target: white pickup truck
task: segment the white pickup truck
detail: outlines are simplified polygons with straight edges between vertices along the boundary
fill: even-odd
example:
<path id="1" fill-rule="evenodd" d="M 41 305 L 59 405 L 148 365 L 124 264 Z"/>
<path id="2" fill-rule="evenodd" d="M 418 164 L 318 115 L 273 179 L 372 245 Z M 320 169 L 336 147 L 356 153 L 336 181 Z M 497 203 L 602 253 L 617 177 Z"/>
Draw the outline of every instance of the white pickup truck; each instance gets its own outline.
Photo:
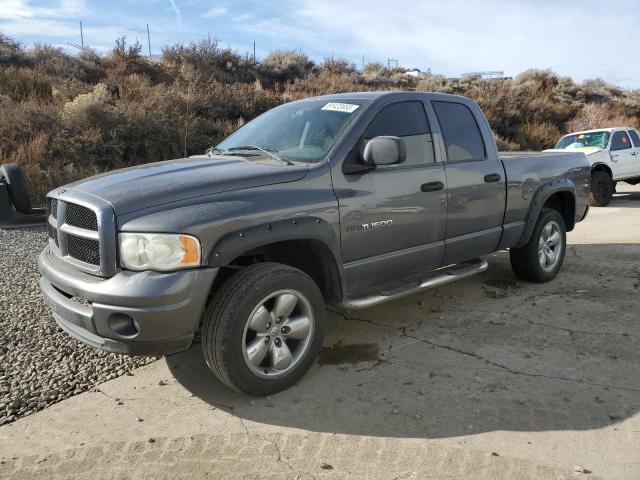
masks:
<path id="1" fill-rule="evenodd" d="M 605 206 L 610 203 L 618 181 L 623 181 L 634 185 L 640 183 L 640 136 L 635 129 L 626 127 L 615 127 L 571 133 L 562 137 L 555 146 L 553 150 L 562 150 L 581 151 L 586 155 L 591 165 L 591 187 L 589 197 L 590 206 Z"/>

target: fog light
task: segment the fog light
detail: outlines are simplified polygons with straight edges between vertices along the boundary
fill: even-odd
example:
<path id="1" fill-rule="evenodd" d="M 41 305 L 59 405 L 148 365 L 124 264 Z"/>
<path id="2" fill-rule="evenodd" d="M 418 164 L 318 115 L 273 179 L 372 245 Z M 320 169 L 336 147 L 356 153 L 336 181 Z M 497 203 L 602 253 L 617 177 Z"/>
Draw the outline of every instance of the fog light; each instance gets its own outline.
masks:
<path id="1" fill-rule="evenodd" d="M 108 320 L 109 327 L 117 334 L 121 336 L 131 338 L 137 336 L 140 330 L 140 328 L 136 320 L 125 314 L 121 313 L 117 313 L 110 316 Z"/>

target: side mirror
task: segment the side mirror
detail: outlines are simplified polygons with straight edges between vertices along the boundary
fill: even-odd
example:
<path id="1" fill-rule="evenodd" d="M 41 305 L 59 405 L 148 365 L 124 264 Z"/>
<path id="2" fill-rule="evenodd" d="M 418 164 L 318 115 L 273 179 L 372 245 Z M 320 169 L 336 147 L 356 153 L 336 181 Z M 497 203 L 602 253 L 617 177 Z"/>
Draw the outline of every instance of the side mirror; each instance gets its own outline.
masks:
<path id="1" fill-rule="evenodd" d="M 406 158 L 406 148 L 402 139 L 394 136 L 379 136 L 369 140 L 365 147 L 363 155 L 365 164 L 373 166 L 380 165 L 387 165 L 398 164 L 404 162 Z"/>

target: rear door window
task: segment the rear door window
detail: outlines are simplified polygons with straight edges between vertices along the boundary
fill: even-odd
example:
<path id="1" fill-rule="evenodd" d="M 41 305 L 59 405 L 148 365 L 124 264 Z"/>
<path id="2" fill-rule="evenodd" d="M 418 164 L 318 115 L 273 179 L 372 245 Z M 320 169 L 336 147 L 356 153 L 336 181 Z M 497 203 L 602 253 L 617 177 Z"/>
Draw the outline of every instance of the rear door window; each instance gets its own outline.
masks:
<path id="1" fill-rule="evenodd" d="M 633 145 L 637 148 L 639 148 L 640 146 L 640 137 L 637 132 L 636 130 L 629 130 L 628 132 L 633 142 Z"/>
<path id="2" fill-rule="evenodd" d="M 437 101 L 432 102 L 441 128 L 447 151 L 447 157 L 449 162 L 481 160 L 485 158 L 486 154 L 485 148 L 480 129 L 476 120 L 472 112 L 466 105 L 460 103 Z"/>
<path id="3" fill-rule="evenodd" d="M 612 151 L 618 150 L 622 150 L 631 148 L 630 140 L 626 132 L 622 131 L 617 131 L 612 135 L 611 146 Z"/>
<path id="4" fill-rule="evenodd" d="M 422 102 L 416 101 L 409 101 L 392 104 L 385 107 L 379 112 L 366 129 L 364 136 L 365 142 L 377 136 L 396 136 L 402 139 L 406 148 L 406 161 L 400 164 L 387 166 L 382 168 L 395 168 L 405 166 L 415 166 L 435 163 L 433 143 L 430 128 Z"/>

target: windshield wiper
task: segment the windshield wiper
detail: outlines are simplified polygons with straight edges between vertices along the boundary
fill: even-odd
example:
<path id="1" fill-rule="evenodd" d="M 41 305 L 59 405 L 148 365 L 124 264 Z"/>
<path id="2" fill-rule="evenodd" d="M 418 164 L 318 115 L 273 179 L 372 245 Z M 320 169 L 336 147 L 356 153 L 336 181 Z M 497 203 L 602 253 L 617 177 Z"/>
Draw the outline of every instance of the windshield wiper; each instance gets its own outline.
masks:
<path id="1" fill-rule="evenodd" d="M 276 160 L 280 162 L 285 165 L 294 165 L 294 163 L 279 156 L 275 153 L 272 153 L 276 150 L 267 149 L 256 145 L 248 145 L 242 146 L 234 147 L 227 149 L 228 152 L 239 150 L 258 151 L 265 154 L 271 158 Z"/>
<path id="2" fill-rule="evenodd" d="M 223 150 L 214 146 L 210 146 L 205 152 L 206 155 L 218 154 L 223 154 L 224 152 Z"/>

